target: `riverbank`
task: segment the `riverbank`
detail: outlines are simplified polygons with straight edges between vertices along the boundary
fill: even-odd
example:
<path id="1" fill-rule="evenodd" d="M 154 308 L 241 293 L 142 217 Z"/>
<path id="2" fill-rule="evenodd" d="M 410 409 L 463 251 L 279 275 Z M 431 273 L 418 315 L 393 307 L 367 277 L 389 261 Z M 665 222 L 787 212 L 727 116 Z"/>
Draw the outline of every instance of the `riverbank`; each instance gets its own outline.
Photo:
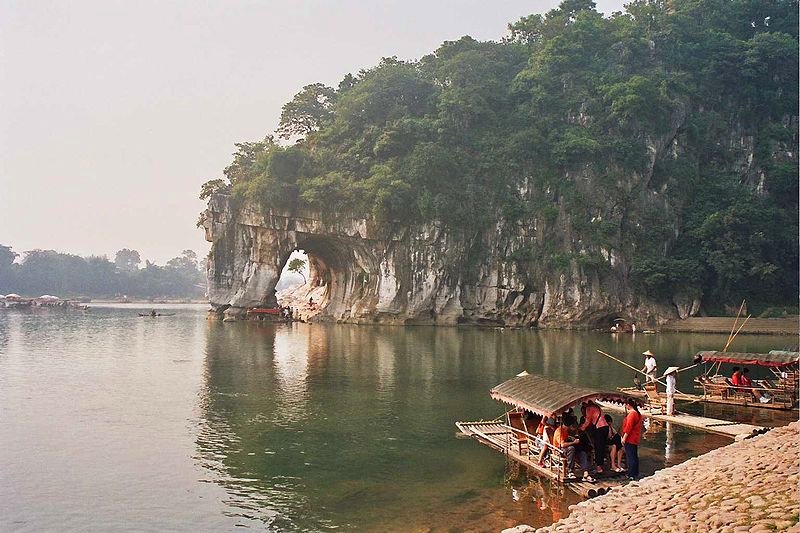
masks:
<path id="1" fill-rule="evenodd" d="M 115 299 L 91 298 L 92 299 L 87 298 L 81 301 L 94 304 L 136 304 L 143 305 L 176 304 L 208 304 L 208 299 L 160 299 L 156 300 L 150 299 L 127 299 L 123 300 Z"/>
<path id="2" fill-rule="evenodd" d="M 777 428 L 761 436 L 731 444 L 664 470 L 605 495 L 570 507 L 571 515 L 536 532 L 675 531 L 688 532 L 799 531 L 800 501 L 798 497 L 798 482 L 800 478 L 800 457 L 798 450 L 800 423 L 794 422 L 788 426 Z"/>
<path id="3" fill-rule="evenodd" d="M 737 320 L 732 317 L 693 317 L 680 320 L 673 320 L 668 322 L 661 327 L 661 331 L 666 332 L 711 333 L 722 333 L 727 334 L 733 329 Z M 743 323 L 743 319 L 739 318 L 737 328 L 741 326 L 740 334 L 795 335 L 800 335 L 800 321 L 796 315 L 778 318 L 752 318 Z"/>

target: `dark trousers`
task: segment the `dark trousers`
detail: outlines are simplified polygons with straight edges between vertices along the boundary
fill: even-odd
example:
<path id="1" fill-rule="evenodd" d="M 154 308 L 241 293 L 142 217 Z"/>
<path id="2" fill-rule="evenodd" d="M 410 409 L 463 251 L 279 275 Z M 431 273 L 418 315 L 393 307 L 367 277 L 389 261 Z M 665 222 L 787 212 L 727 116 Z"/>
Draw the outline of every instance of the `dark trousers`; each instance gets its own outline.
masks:
<path id="1" fill-rule="evenodd" d="M 575 457 L 577 453 L 580 466 L 583 472 L 589 472 L 589 453 L 583 449 L 577 449 L 577 446 L 572 445 L 564 448 L 564 452 L 567 463 L 567 472 L 572 472 L 574 468 Z"/>
<path id="2" fill-rule="evenodd" d="M 575 452 L 576 452 L 574 444 L 564 448 L 565 459 L 567 462 L 567 472 L 572 472 L 574 465 Z"/>
<path id="3" fill-rule="evenodd" d="M 608 426 L 600 428 L 594 428 L 594 437 L 593 441 L 595 453 L 595 465 L 603 468 L 606 454 L 606 447 L 608 431 Z"/>
<path id="4" fill-rule="evenodd" d="M 626 443 L 624 445 L 628 476 L 633 478 L 638 479 L 639 475 L 639 468 L 638 445 Z"/>

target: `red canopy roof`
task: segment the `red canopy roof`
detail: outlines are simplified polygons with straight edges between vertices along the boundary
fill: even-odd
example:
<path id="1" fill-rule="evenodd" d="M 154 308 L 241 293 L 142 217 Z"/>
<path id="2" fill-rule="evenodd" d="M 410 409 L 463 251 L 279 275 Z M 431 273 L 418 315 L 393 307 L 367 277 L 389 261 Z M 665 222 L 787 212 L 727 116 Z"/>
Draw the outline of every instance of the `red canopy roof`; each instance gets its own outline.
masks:
<path id="1" fill-rule="evenodd" d="M 760 353 L 726 352 L 714 351 L 701 351 L 696 354 L 701 357 L 703 362 L 739 364 L 744 365 L 752 365 L 768 367 L 781 367 L 796 364 L 800 361 L 800 353 L 796 352 L 780 351 L 772 351 L 766 354 Z"/>

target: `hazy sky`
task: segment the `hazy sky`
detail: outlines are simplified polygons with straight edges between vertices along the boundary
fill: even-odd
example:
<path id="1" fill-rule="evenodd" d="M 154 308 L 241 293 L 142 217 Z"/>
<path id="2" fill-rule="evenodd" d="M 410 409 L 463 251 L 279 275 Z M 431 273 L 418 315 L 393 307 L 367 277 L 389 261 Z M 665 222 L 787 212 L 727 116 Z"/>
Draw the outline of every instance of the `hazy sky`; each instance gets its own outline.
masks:
<path id="1" fill-rule="evenodd" d="M 482 40 L 502 38 L 510 21 L 557 6 L 557 0 L 298 1 L 69 1 L 3 0 L 0 4 L 0 244 L 11 245 L 18 252 L 42 247 L 80 254 L 113 254 L 122 247 L 138 249 L 143 257 L 162 263 L 189 247 L 204 255 L 208 247 L 195 223 L 203 205 L 197 198 L 201 182 L 218 177 L 231 158 L 235 142 L 259 139 L 276 128 L 282 105 L 305 84 L 320 81 L 334 86 L 345 74 L 375 65 L 382 56 L 417 59 L 443 42 L 467 34 Z M 598 1 L 598 8 L 607 13 L 621 8 L 622 1 Z"/>

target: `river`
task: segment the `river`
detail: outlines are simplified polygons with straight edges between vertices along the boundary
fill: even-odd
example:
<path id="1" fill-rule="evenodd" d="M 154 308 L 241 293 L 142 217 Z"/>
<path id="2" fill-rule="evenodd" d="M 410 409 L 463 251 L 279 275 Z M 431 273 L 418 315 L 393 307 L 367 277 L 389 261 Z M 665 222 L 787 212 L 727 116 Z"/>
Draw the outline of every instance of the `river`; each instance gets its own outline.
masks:
<path id="1" fill-rule="evenodd" d="M 88 312 L 53 310 L 0 312 L 0 531 L 260 531 L 407 531 L 496 530 L 521 523 L 544 525 L 566 514 L 575 497 L 552 490 L 547 483 L 527 480 L 499 454 L 473 441 L 456 438 L 455 421 L 498 417 L 504 407 L 488 398 L 488 388 L 524 370 L 575 383 L 608 388 L 630 384 L 633 373 L 595 352 L 598 347 L 640 367 L 642 350 L 654 350 L 660 367 L 689 364 L 695 350 L 722 348 L 726 335 L 669 334 L 613 336 L 605 333 L 498 329 L 235 323 L 206 321 L 204 306 L 156 306 L 172 316 L 139 318 L 137 305 L 96 305 Z M 729 439 L 678 428 L 653 427 L 646 435 L 641 451 L 644 474 L 726 444 Z M 782 348 L 792 338 L 740 335 L 732 348 L 740 351 Z M 722 413 L 765 424 L 782 423 L 792 418 L 744 410 Z M 691 376 L 684 373 L 678 387 L 691 392 Z"/>

